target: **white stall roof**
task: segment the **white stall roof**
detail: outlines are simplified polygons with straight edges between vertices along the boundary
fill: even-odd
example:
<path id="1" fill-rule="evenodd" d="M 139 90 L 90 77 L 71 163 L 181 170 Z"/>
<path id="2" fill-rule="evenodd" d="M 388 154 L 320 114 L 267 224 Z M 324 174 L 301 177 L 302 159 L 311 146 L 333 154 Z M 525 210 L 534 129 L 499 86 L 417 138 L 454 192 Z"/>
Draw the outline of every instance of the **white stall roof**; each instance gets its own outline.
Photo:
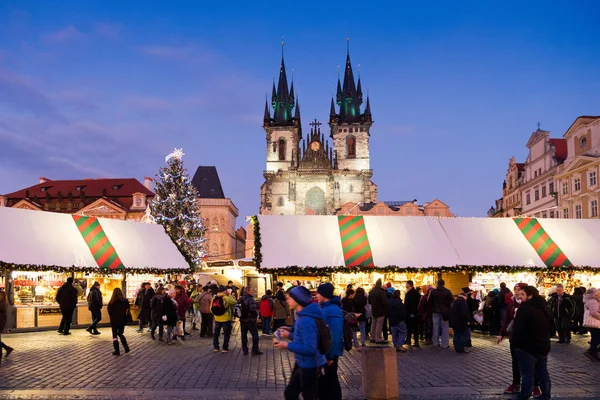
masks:
<path id="1" fill-rule="evenodd" d="M 50 267 L 75 268 L 100 268 L 99 263 L 104 266 L 108 259 L 113 267 L 121 266 L 128 270 L 182 270 L 189 269 L 189 265 L 160 225 L 98 218 L 99 227 L 93 233 L 101 232 L 98 237 L 106 236 L 113 248 L 108 251 L 117 255 L 100 257 L 101 253 L 96 252 L 96 259 L 83 236 L 87 232 L 81 233 L 75 221 L 80 216 L 40 211 L 34 211 L 0 207 L 0 262 L 17 266 L 36 265 Z M 105 243 L 104 250 L 110 246 Z"/>

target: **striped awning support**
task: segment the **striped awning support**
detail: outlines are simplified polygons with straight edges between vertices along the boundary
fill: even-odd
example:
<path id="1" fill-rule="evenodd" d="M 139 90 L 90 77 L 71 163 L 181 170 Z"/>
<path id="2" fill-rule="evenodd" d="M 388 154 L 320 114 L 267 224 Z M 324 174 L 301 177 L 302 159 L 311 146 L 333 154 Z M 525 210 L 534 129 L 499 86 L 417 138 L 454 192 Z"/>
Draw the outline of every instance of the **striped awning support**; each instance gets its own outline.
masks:
<path id="1" fill-rule="evenodd" d="M 73 218 L 85 242 L 89 248 L 92 255 L 101 269 L 105 269 L 116 270 L 124 267 L 114 247 L 106 235 L 100 223 L 96 217 L 83 216 L 79 215 L 73 215 Z"/>
<path id="2" fill-rule="evenodd" d="M 565 254 L 546 232 L 539 222 L 536 218 L 514 218 L 515 223 L 545 264 L 549 267 L 568 266 L 572 266 L 572 264 Z"/>
<path id="3" fill-rule="evenodd" d="M 353 267 L 357 266 L 370 267 L 374 266 L 373 257 L 365 225 L 363 216 L 338 216 L 338 221 L 341 241 L 345 263 L 346 267 Z"/>

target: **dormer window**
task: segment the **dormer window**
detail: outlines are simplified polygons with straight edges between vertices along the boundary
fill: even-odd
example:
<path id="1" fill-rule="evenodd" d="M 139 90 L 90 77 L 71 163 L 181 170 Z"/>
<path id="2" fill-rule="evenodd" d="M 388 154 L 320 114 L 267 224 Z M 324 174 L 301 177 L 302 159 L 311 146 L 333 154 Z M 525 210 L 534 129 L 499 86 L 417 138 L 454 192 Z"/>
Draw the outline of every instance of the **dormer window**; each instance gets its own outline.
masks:
<path id="1" fill-rule="evenodd" d="M 135 200 L 135 206 L 137 207 L 141 207 L 142 205 L 142 199 L 139 197 L 138 196 Z"/>
<path id="2" fill-rule="evenodd" d="M 121 184 L 116 184 L 114 185 L 113 186 L 113 190 L 115 191 L 120 189 L 123 185 Z"/>
<path id="3" fill-rule="evenodd" d="M 52 186 L 48 186 L 46 187 L 41 187 L 41 191 L 43 192 L 47 192 L 51 187 Z"/>
<path id="4" fill-rule="evenodd" d="M 76 190 L 80 192 L 84 190 L 83 189 L 87 186 L 85 185 L 78 185 L 80 186 L 76 186 Z"/>

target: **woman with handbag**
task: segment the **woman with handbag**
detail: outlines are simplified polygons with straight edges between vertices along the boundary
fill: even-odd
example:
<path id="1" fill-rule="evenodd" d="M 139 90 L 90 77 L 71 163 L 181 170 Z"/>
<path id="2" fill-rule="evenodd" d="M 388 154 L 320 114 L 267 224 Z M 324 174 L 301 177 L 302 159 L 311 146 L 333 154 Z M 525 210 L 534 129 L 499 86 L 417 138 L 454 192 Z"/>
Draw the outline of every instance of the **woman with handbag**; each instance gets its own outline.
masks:
<path id="1" fill-rule="evenodd" d="M 599 297 L 600 291 L 596 288 L 589 288 L 586 293 L 583 300 L 585 309 L 584 311 L 583 326 L 589 329 L 591 335 L 590 348 L 584 353 L 591 361 L 600 361 L 599 353 L 600 349 L 600 301 Z"/>

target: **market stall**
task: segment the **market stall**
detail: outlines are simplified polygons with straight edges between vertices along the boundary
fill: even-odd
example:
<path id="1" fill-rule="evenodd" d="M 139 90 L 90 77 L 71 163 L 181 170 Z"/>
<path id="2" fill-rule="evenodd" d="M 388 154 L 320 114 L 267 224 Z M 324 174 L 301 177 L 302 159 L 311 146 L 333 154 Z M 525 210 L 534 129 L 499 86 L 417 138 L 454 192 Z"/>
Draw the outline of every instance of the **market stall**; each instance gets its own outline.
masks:
<path id="1" fill-rule="evenodd" d="M 75 313 L 74 324 L 88 324 L 89 314 L 84 296 L 95 281 L 100 283 L 104 301 L 108 302 L 114 288 L 126 289 L 125 276 L 132 274 L 159 274 L 189 271 L 189 266 L 165 232 L 162 226 L 109 219 L 7 208 L 1 207 L 0 212 L 0 269 L 4 274 L 6 287 L 11 304 L 16 308 L 16 320 L 9 322 L 9 326 L 18 328 L 37 328 L 58 326 L 60 319 L 60 311 L 55 301 L 56 290 L 70 275 L 74 277 L 81 301 Z"/>

